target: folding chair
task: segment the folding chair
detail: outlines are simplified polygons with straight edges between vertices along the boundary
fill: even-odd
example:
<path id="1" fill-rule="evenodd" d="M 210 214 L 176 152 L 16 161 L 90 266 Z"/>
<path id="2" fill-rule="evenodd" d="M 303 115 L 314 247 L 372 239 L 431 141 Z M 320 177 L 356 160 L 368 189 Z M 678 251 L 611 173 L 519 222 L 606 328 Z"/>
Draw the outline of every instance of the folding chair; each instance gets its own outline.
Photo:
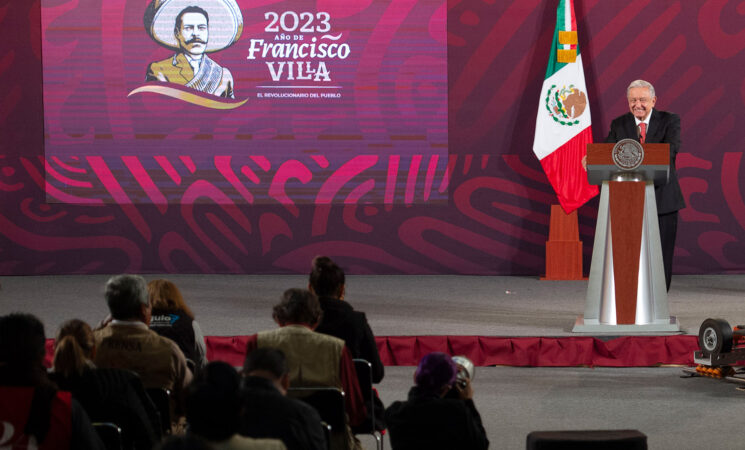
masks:
<path id="1" fill-rule="evenodd" d="M 338 388 L 325 386 L 315 386 L 311 387 L 290 387 L 287 391 L 287 396 L 303 401 L 316 409 L 320 416 L 324 427 L 325 433 L 331 431 L 326 436 L 330 449 L 333 438 L 332 435 L 340 436 L 346 434 L 346 417 L 344 397 L 345 397 L 344 391 Z M 326 427 L 330 427 L 329 431 Z"/>
<path id="2" fill-rule="evenodd" d="M 113 423 L 109 422 L 95 422 L 91 424 L 103 442 L 107 450 L 123 450 L 122 441 L 122 431 L 120 427 Z"/>
<path id="3" fill-rule="evenodd" d="M 146 392 L 159 412 L 160 417 L 162 434 L 164 437 L 170 435 L 172 430 L 171 425 L 171 393 L 169 389 L 163 388 L 146 388 Z"/>
<path id="4" fill-rule="evenodd" d="M 324 437 L 327 444 L 327 450 L 331 450 L 331 434 L 332 430 L 330 425 L 325 422 L 326 421 L 321 420 L 321 426 L 323 430 Z"/>
<path id="5" fill-rule="evenodd" d="M 368 417 L 364 422 L 353 430 L 355 434 L 370 434 L 375 440 L 377 450 L 383 450 L 383 442 L 382 433 L 376 429 L 376 424 L 374 402 L 375 393 L 373 389 L 372 376 L 372 364 L 368 361 L 364 359 L 353 359 L 358 378 L 358 382 L 366 405 L 368 410 Z"/>

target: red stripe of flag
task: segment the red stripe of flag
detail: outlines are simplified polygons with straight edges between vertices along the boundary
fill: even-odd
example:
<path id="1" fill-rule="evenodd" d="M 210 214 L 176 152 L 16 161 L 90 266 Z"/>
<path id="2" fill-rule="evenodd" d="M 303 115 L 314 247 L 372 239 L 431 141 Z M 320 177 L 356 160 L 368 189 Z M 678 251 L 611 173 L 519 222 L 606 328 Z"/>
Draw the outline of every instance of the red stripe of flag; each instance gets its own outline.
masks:
<path id="1" fill-rule="evenodd" d="M 580 162 L 585 154 L 586 145 L 593 142 L 592 138 L 591 127 L 587 127 L 563 145 L 540 161 L 548 179 L 556 193 L 560 204 L 565 211 L 570 212 L 578 208 L 598 193 L 598 187 L 587 183 L 587 173 Z"/>

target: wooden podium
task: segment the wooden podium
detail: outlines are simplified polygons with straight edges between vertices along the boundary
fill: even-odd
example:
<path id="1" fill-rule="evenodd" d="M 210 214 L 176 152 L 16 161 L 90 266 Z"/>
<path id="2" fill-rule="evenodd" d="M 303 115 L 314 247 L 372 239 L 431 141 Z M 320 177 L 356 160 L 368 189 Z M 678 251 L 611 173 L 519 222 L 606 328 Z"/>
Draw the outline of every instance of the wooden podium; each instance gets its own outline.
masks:
<path id="1" fill-rule="evenodd" d="M 590 184 L 602 185 L 584 315 L 577 319 L 572 332 L 608 332 L 618 334 L 630 334 L 642 332 L 675 332 L 680 330 L 677 318 L 669 316 L 655 195 L 654 184 L 666 184 L 669 173 L 669 144 L 641 144 L 628 138 L 616 144 L 587 144 L 587 171 Z"/>

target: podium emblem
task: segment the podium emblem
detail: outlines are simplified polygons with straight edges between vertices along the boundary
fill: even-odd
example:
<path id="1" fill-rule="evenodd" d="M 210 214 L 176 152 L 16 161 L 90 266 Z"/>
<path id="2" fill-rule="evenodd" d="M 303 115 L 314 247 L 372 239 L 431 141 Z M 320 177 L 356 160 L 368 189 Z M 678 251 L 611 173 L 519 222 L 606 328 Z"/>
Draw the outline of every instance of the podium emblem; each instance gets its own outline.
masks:
<path id="1" fill-rule="evenodd" d="M 624 139 L 615 144 L 612 150 L 612 159 L 615 165 L 621 170 L 630 171 L 639 167 L 644 159 L 644 151 L 642 145 L 634 139 Z"/>

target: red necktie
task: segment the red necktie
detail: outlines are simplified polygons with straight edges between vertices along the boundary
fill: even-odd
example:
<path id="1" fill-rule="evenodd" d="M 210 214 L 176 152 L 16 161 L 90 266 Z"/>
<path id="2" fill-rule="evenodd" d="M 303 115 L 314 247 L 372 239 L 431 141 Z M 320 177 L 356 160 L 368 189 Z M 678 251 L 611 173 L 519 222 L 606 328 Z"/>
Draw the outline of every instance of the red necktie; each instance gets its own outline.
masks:
<path id="1" fill-rule="evenodd" d="M 646 130 L 647 124 L 643 122 L 639 124 L 640 138 L 640 143 L 645 143 L 646 135 Z"/>

